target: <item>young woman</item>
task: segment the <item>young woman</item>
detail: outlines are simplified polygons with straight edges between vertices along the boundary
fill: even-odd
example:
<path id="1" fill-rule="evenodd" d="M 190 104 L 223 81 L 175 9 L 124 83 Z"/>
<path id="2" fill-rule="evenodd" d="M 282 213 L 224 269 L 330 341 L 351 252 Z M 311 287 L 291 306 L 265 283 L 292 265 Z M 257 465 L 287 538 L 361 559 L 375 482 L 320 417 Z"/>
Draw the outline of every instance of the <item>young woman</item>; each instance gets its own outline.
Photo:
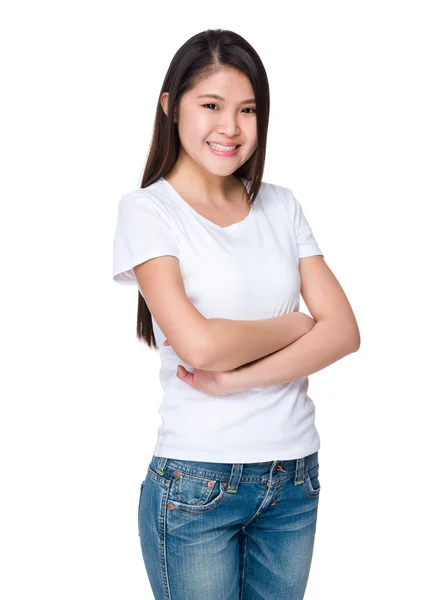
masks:
<path id="1" fill-rule="evenodd" d="M 314 422 L 315 407 L 308 394 L 308 376 L 359 349 L 360 338 L 356 320 L 343 290 L 325 262 L 298 200 L 289 188 L 262 181 L 269 116 L 269 86 L 263 64 L 250 44 L 234 32 L 218 29 L 193 35 L 175 54 L 161 88 L 150 151 L 140 188 L 121 196 L 114 242 L 113 275 L 115 282 L 139 286 L 137 336 L 152 348 L 160 349 L 163 396 L 160 408 L 162 420 L 155 449 L 140 489 L 138 520 L 141 549 L 155 600 L 298 600 L 304 597 L 312 558 L 320 491 L 318 453 L 321 443 Z M 300 292 L 314 318 L 298 311 Z"/>

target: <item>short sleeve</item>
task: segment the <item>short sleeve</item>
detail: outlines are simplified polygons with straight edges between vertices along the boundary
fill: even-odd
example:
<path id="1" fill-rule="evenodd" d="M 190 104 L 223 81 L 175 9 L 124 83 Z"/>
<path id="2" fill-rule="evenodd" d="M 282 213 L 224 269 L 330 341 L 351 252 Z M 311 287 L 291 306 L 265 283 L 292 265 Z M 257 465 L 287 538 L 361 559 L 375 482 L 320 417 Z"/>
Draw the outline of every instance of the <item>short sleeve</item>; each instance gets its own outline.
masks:
<path id="1" fill-rule="evenodd" d="M 179 256 L 179 246 L 177 238 L 171 226 L 156 205 L 154 200 L 137 192 L 132 192 L 122 196 L 118 205 L 118 213 L 113 245 L 113 280 L 120 284 L 130 284 L 139 285 L 134 273 L 133 267 L 149 259 L 165 255 Z"/>
<path id="2" fill-rule="evenodd" d="M 304 213 L 301 205 L 291 190 L 288 189 L 289 200 L 292 213 L 292 219 L 298 250 L 299 259 L 315 255 L 320 255 L 324 256 L 319 247 Z"/>

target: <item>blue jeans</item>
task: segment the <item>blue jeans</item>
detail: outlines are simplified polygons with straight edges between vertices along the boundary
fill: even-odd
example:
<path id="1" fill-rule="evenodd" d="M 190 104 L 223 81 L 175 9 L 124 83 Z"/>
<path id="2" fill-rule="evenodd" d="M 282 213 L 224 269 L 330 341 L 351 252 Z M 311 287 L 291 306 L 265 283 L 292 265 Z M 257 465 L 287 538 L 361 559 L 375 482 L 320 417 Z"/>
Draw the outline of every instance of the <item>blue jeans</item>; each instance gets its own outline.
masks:
<path id="1" fill-rule="evenodd" d="M 188 461 L 153 456 L 141 486 L 138 510 L 138 528 L 144 563 L 155 600 L 303 600 L 308 579 L 313 553 L 320 489 L 318 451 L 304 458 L 288 460 L 238 464 Z"/>

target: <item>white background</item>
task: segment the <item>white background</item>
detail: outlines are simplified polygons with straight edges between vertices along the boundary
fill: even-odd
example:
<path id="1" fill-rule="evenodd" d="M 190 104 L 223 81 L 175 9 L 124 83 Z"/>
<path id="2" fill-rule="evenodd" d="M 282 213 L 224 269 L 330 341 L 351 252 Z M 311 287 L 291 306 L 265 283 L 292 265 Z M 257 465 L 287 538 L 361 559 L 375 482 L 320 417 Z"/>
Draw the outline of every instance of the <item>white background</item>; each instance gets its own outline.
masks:
<path id="1" fill-rule="evenodd" d="M 326 261 L 345 290 L 357 318 L 362 340 L 360 351 L 311 376 L 309 393 L 316 406 L 316 423 L 321 437 L 320 462 L 321 497 L 313 561 L 306 596 L 307 600 L 447 599 L 446 437 L 447 369 L 446 219 L 448 150 L 447 25 L 446 2 L 420 1 L 240 3 L 112 1 L 19 2 L 2 9 L 0 45 L 2 50 L 1 171 L 2 355 L 1 400 L 1 596 L 8 599 L 151 599 L 136 528 L 138 493 L 156 441 L 161 393 L 158 377 L 159 355 L 136 340 L 137 288 L 114 285 L 112 278 L 112 243 L 119 196 L 140 186 L 161 84 L 174 53 L 187 39 L 206 28 L 229 28 L 246 38 L 258 52 L 268 73 L 272 101 L 265 180 L 292 188 L 301 202 Z"/>

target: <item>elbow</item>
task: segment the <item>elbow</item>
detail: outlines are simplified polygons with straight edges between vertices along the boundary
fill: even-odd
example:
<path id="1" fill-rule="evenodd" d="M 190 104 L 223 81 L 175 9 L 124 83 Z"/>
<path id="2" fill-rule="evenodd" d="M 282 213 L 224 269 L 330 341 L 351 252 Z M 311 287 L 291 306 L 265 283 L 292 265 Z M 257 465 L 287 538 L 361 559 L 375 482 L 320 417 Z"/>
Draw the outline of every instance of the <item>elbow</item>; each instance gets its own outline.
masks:
<path id="1" fill-rule="evenodd" d="M 344 351 L 348 354 L 353 353 L 359 350 L 361 342 L 360 331 L 356 321 L 353 317 L 345 318 L 337 314 L 335 315 L 331 315 L 328 319 L 331 324 L 331 328 L 340 345 L 343 351 Z"/>
<path id="2" fill-rule="evenodd" d="M 204 370 L 213 370 L 213 354 L 210 346 L 205 336 L 196 336 L 194 339 L 187 342 L 183 357 L 181 357 L 185 362 L 194 368 Z"/>
<path id="3" fill-rule="evenodd" d="M 208 370 L 208 365 L 206 359 L 206 355 L 201 348 L 197 347 L 190 348 L 186 362 L 195 369 Z"/>
<path id="4" fill-rule="evenodd" d="M 211 371 L 215 370 L 215 362 L 213 357 L 213 353 L 208 345 L 204 344 L 193 349 L 191 349 L 191 356 L 192 362 L 191 364 L 194 368 Z"/>
<path id="5" fill-rule="evenodd" d="M 174 349 L 179 358 L 184 362 L 190 366 L 196 369 L 207 369 L 204 365 L 204 358 L 205 354 L 202 349 L 198 344 L 188 344 L 187 347 L 181 350 Z"/>
<path id="6" fill-rule="evenodd" d="M 202 318 L 199 323 L 193 319 L 188 319 L 186 323 L 178 322 L 175 326 L 170 343 L 178 358 L 191 367 L 206 370 L 210 353 L 208 349 L 209 330 L 206 324 L 206 319 Z"/>
<path id="7" fill-rule="evenodd" d="M 360 333 L 357 323 L 353 318 L 347 319 L 343 319 L 336 317 L 333 321 L 335 327 L 342 345 L 346 350 L 347 353 L 353 353 L 359 350 L 361 342 Z"/>
<path id="8" fill-rule="evenodd" d="M 361 344 L 361 340 L 360 333 L 358 328 L 356 328 L 356 330 L 352 336 L 351 335 L 349 340 L 350 352 L 352 353 L 357 352 L 359 349 Z"/>
<path id="9" fill-rule="evenodd" d="M 360 342 L 359 340 L 356 344 L 352 344 L 352 346 L 350 348 L 350 353 L 354 353 L 358 351 L 360 347 Z"/>
<path id="10" fill-rule="evenodd" d="M 196 344 L 195 348 L 190 348 L 190 352 L 192 361 L 192 367 L 209 371 L 226 370 L 221 368 L 222 367 L 219 363 L 216 351 L 216 338 L 205 335 L 201 339 L 201 343 Z"/>

